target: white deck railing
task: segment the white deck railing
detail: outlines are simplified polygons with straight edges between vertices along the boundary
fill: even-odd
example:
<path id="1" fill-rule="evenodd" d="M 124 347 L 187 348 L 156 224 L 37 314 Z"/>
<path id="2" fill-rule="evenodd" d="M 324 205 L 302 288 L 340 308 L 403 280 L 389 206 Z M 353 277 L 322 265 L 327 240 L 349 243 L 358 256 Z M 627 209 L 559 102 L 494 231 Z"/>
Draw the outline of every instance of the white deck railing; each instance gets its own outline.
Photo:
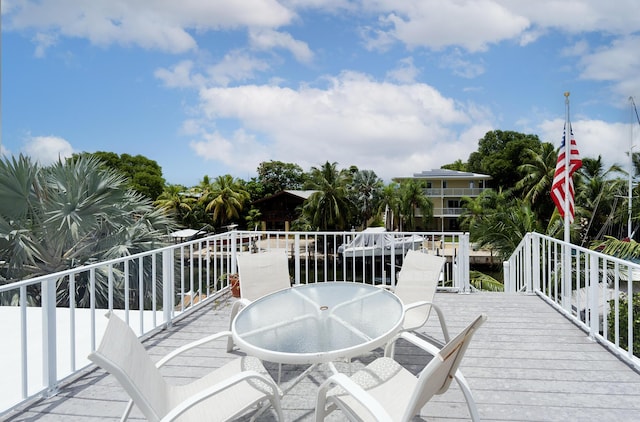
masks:
<path id="1" fill-rule="evenodd" d="M 388 253 L 371 260 L 369 251 L 363 249 L 354 251 L 355 258 L 342 258 L 338 251 L 340 245 L 351 241 L 357 232 L 253 232 L 232 231 L 123 258 L 93 264 L 35 278 L 0 286 L 0 331 L 4 343 L 0 350 L 0 370 L 3 380 L 0 390 L 0 416 L 32 397 L 54 394 L 61 382 L 75 375 L 89 364 L 86 356 L 99 342 L 106 325 L 103 314 L 109 310 L 119 313 L 140 336 L 145 336 L 165 327 L 181 316 L 227 291 L 229 287 L 229 275 L 236 272 L 236 254 L 262 250 L 281 249 L 287 252 L 290 259 L 292 282 L 296 284 L 333 281 L 368 282 L 393 284 L 407 248 L 420 248 L 429 253 L 447 256 L 448 260 L 441 288 L 469 292 L 469 236 L 461 233 L 388 233 L 372 234 L 377 242 L 387 249 Z M 405 237 L 412 235 L 424 237 L 422 242 L 393 247 Z M 78 305 L 80 293 L 88 291 L 89 301 Z"/>
<path id="2" fill-rule="evenodd" d="M 634 327 L 638 330 L 639 321 L 634 321 L 633 292 L 640 292 L 640 264 L 631 262 L 535 233 L 529 233 L 522 240 L 508 261 L 504 263 L 505 292 L 530 292 L 540 296 L 586 331 L 591 338 L 601 343 L 633 367 L 640 371 L 640 359 L 633 355 Z"/>

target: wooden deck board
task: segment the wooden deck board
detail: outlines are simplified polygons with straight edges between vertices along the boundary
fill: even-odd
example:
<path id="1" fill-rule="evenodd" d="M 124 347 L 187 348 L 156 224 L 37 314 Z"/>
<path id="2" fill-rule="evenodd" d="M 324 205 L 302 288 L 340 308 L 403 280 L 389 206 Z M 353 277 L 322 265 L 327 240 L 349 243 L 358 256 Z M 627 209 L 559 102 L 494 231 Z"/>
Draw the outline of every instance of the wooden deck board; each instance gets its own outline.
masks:
<path id="1" fill-rule="evenodd" d="M 444 310 L 450 334 L 456 334 L 481 311 L 490 317 L 476 334 L 462 364 L 462 370 L 474 393 L 480 414 L 483 421 L 547 421 L 592 420 L 632 421 L 640 419 L 640 376 L 600 345 L 590 340 L 584 332 L 535 295 L 492 293 L 459 294 L 438 292 L 436 300 Z M 6 417 L 12 421 L 99 421 L 118 420 L 128 398 L 113 378 L 97 368 L 63 387 L 56 396 L 36 401 Z M 206 304 L 202 309 L 180 320 L 170 329 L 159 333 L 144 343 L 156 360 L 176 347 L 209 334 L 227 329 L 231 298 Z M 235 357 L 225 352 L 225 341 L 192 352 L 163 369 L 163 373 L 177 383 L 186 383 Z M 317 388 L 328 374 L 326 369 L 320 369 L 302 381 L 282 400 L 286 421 L 312 421 Z M 432 421 L 460 421 L 469 419 L 468 411 L 459 388 L 454 382 L 447 393 L 432 400 L 422 411 L 422 419 Z M 398 345 L 397 358 L 417 370 L 428 360 L 411 347 Z M 338 363 L 338 369 L 347 372 L 358 368 L 380 354 L 379 350 L 352 363 Z M 285 386 L 305 368 L 300 366 L 284 365 L 282 379 Z M 422 332 L 437 339 L 443 339 L 435 314 Z M 274 421 L 273 413 L 267 412 L 257 420 Z M 339 412 L 335 412 L 328 420 L 336 421 L 345 420 Z M 267 363 L 267 367 L 275 376 L 278 365 Z M 132 420 L 140 419 L 140 413 L 134 409 Z"/>

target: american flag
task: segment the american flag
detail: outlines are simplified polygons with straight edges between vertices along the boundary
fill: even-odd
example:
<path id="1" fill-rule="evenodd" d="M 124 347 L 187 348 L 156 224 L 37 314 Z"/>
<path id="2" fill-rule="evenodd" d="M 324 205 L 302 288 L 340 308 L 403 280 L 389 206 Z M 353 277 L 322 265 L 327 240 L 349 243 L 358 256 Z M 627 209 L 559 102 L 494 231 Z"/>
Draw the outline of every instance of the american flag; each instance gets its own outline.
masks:
<path id="1" fill-rule="evenodd" d="M 570 139 L 569 158 L 569 168 L 565 169 L 566 139 L 566 124 L 564 129 L 562 142 L 559 151 L 554 177 L 551 189 L 551 196 L 561 216 L 564 218 L 566 213 L 565 208 L 565 178 L 568 178 L 569 184 L 568 207 L 569 222 L 574 222 L 574 194 L 573 173 L 580 168 L 582 164 L 576 142 L 574 138 L 570 123 L 569 124 Z"/>

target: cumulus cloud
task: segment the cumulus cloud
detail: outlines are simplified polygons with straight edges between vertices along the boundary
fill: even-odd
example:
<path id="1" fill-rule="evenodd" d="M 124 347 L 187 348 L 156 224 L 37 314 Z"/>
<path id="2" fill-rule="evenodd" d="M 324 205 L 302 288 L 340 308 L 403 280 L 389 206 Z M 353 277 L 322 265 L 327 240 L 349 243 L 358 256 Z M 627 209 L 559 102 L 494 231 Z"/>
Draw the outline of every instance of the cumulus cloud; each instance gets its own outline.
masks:
<path id="1" fill-rule="evenodd" d="M 437 50 L 454 45 L 460 46 L 471 52 L 486 50 L 489 44 L 496 43 L 506 39 L 516 38 L 529 27 L 530 21 L 525 17 L 513 12 L 496 1 L 484 0 L 470 0 L 454 2 L 446 2 L 427 0 L 418 2 L 405 0 L 396 2 L 391 0 L 376 2 L 376 8 L 386 15 L 381 20 L 380 31 L 384 31 L 386 37 L 377 32 L 377 38 L 387 43 L 390 36 L 411 48 L 426 47 Z"/>
<path id="2" fill-rule="evenodd" d="M 414 65 L 414 61 L 412 57 L 408 57 L 401 60 L 396 68 L 391 70 L 387 74 L 387 78 L 402 83 L 411 83 L 415 81 L 420 72 L 420 70 Z"/>
<path id="3" fill-rule="evenodd" d="M 242 129 L 237 129 L 228 139 L 217 131 L 207 132 L 201 129 L 199 139 L 190 142 L 190 148 L 200 157 L 207 161 L 215 161 L 223 164 L 228 167 L 233 168 L 234 172 L 241 173 L 255 171 L 258 163 L 272 159 L 269 154 L 267 147 L 263 144 L 257 141 L 255 137 Z"/>
<path id="4" fill-rule="evenodd" d="M 62 138 L 54 136 L 36 136 L 28 139 L 22 149 L 21 151 L 42 165 L 48 165 L 60 159 L 71 157 L 74 152 L 70 143 L 66 140 Z"/>
<path id="5" fill-rule="evenodd" d="M 620 165 L 626 169 L 629 161 L 628 155 L 631 145 L 634 145 L 634 153 L 640 146 L 640 141 L 637 132 L 631 140 L 629 123 L 611 123 L 600 120 L 580 119 L 572 121 L 572 128 L 581 156 L 593 158 L 600 156 L 607 167 L 616 164 Z M 538 127 L 538 133 L 541 141 L 553 143 L 558 149 L 562 138 L 564 123 L 564 119 L 543 120 Z"/>
<path id="6" fill-rule="evenodd" d="M 180 53 L 197 48 L 197 43 L 188 31 L 193 30 L 200 31 L 254 27 L 274 28 L 287 24 L 295 17 L 295 13 L 283 6 L 277 0 L 248 0 L 240 2 L 230 2 L 222 0 L 184 0 L 180 1 L 162 0 L 151 2 L 133 2 L 129 0 L 103 0 L 81 1 L 53 0 L 44 1 L 24 0 L 19 3 L 13 4 L 7 18 L 6 29 L 13 30 L 24 30 L 31 29 L 51 37 L 59 35 L 67 37 L 84 38 L 97 45 L 133 45 L 175 53 Z M 46 48 L 47 38 L 35 39 L 38 50 Z"/>
<path id="7" fill-rule="evenodd" d="M 285 162 L 295 162 L 306 168 L 323 164 L 316 159 L 334 161 L 347 165 L 355 164 L 361 168 L 375 169 L 379 176 L 387 179 L 407 174 L 407 169 L 429 169 L 460 158 L 461 151 L 475 151 L 479 137 L 474 139 L 468 134 L 479 134 L 490 126 L 491 115 L 480 107 L 459 104 L 443 96 L 431 86 L 422 83 L 398 84 L 377 81 L 366 75 L 352 72 L 346 72 L 336 77 L 327 77 L 326 87 L 301 86 L 297 89 L 263 85 L 209 88 L 200 91 L 201 107 L 204 118 L 210 121 L 221 119 L 234 121 L 246 131 L 240 139 L 236 134 L 229 140 L 219 133 L 214 136 L 204 136 L 202 140 L 192 143 L 192 148 L 202 157 L 226 162 L 234 150 L 250 170 L 254 169 L 266 157 L 274 157 Z M 267 149 L 261 149 L 253 140 L 251 133 L 269 141 Z"/>
<path id="8" fill-rule="evenodd" d="M 277 48 L 284 49 L 290 51 L 297 61 L 304 63 L 310 63 L 313 58 L 313 53 L 307 43 L 294 39 L 290 34 L 269 29 L 263 29 L 259 30 L 251 30 L 249 36 L 252 47 L 261 50 L 271 50 Z"/>
<path id="9" fill-rule="evenodd" d="M 629 36 L 614 40 L 609 46 L 585 55 L 581 60 L 582 71 L 580 76 L 585 79 L 611 82 L 614 86 L 614 91 L 619 95 L 626 98 L 631 95 L 636 95 L 640 94 L 640 74 L 637 69 L 640 69 L 640 57 L 636 54 L 630 54 L 631 51 L 636 51 L 640 50 L 640 36 Z"/>

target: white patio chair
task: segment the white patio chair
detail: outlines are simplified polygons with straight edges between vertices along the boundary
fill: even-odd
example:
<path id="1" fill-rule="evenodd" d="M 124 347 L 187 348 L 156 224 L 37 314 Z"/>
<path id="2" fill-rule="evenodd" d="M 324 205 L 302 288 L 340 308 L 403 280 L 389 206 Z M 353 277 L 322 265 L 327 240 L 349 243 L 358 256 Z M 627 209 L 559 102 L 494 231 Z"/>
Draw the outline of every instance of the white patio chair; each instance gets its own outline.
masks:
<path id="1" fill-rule="evenodd" d="M 382 421 L 409 422 L 425 406 L 434 395 L 446 393 L 454 377 L 464 394 L 472 421 L 479 421 L 479 415 L 470 388 L 458 368 L 474 332 L 486 319 L 486 315 L 482 314 L 478 317 L 458 335 L 441 349 L 437 349 L 431 344 L 409 332 L 402 332 L 397 337 L 408 341 L 434 356 L 416 377 L 392 358 L 392 343 L 385 350 L 385 357 L 378 358 L 361 370 L 349 377 L 341 373 L 335 374 L 322 384 L 318 392 L 316 408 L 316 422 L 323 421 L 328 414 L 339 408 L 352 421 Z"/>
<path id="2" fill-rule="evenodd" d="M 240 298 L 233 303 L 229 323 L 229 330 L 231 330 L 231 324 L 233 320 L 242 307 L 261 297 L 279 290 L 292 287 L 289 272 L 287 254 L 281 250 L 275 250 L 266 252 L 237 254 L 237 260 L 240 289 Z M 228 352 L 232 351 L 234 346 L 233 339 L 229 336 L 227 347 Z"/>
<path id="3" fill-rule="evenodd" d="M 427 321 L 433 308 L 437 314 L 446 344 L 450 339 L 443 312 L 433 301 L 446 258 L 425 253 L 415 250 L 409 250 L 406 254 L 400 271 L 398 275 L 398 280 L 394 292 L 402 301 L 405 305 L 405 318 L 403 324 L 403 331 L 413 331 L 423 326 Z"/>
<path id="4" fill-rule="evenodd" d="M 269 401 L 275 410 L 280 421 L 283 419 L 280 403 L 281 392 L 260 361 L 252 357 L 237 358 L 188 385 L 172 385 L 167 383 L 158 369 L 183 352 L 231 334 L 223 331 L 181 347 L 166 356 L 155 364 L 130 327 L 113 313 L 108 313 L 109 321 L 100 345 L 97 350 L 89 354 L 88 358 L 114 376 L 131 398 L 120 421 L 126 421 L 134 403 L 149 421 L 170 421 L 178 419 L 182 421 L 226 421 L 244 413 L 252 407 Z"/>

